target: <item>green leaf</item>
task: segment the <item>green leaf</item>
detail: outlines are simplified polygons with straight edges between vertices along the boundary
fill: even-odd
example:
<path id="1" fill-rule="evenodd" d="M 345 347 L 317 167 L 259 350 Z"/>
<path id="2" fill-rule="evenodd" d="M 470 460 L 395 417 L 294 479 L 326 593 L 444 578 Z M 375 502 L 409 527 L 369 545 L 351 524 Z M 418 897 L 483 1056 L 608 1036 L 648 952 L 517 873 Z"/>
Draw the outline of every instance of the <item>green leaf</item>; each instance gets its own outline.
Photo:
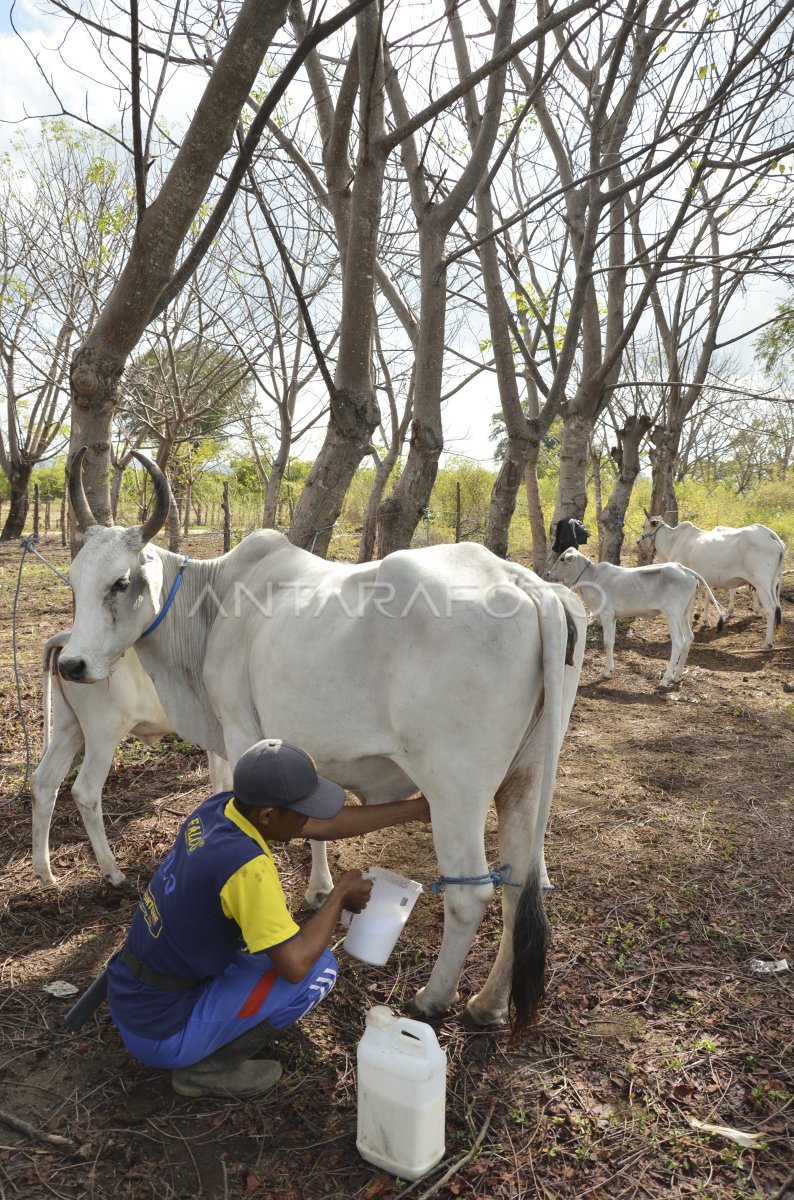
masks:
<path id="1" fill-rule="evenodd" d="M 708 68 L 704 66 L 699 68 L 698 73 L 698 78 L 702 80 L 706 78 L 708 73 Z"/>

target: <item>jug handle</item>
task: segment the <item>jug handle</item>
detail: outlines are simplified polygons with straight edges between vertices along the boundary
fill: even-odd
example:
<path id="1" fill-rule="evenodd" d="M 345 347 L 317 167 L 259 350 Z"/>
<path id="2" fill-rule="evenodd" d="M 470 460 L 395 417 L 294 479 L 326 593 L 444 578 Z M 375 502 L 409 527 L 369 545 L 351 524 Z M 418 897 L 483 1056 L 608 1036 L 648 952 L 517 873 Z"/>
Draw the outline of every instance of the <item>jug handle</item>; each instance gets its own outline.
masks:
<path id="1" fill-rule="evenodd" d="M 438 1043 L 435 1032 L 430 1025 L 406 1018 L 399 1017 L 394 1023 L 392 1029 L 392 1040 L 399 1043 L 401 1048 L 406 1052 L 420 1055 L 424 1049 L 437 1047 Z"/>

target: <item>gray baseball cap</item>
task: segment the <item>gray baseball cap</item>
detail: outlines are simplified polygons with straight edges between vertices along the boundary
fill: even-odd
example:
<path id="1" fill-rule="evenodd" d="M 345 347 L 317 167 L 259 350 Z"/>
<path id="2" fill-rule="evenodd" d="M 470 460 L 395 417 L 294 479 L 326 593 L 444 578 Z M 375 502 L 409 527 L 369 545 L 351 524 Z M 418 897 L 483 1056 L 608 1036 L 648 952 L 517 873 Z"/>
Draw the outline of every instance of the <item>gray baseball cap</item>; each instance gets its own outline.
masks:
<path id="1" fill-rule="evenodd" d="M 245 752 L 238 761 L 233 771 L 233 788 L 235 796 L 241 803 L 251 808 L 284 807 L 310 817 L 325 819 L 335 816 L 344 804 L 345 796 L 344 790 L 334 782 L 318 775 L 313 759 L 301 748 L 280 739 L 265 739 L 256 743 Z"/>

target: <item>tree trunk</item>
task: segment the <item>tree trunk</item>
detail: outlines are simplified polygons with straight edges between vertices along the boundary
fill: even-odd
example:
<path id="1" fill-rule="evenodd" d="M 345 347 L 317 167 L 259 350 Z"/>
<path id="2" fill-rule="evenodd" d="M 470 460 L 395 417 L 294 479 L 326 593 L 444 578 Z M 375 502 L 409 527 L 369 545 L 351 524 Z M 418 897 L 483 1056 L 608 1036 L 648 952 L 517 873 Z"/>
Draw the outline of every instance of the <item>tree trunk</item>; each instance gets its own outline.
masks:
<path id="1" fill-rule="evenodd" d="M 404 469 L 392 493 L 380 505 L 378 515 L 378 540 L 380 557 L 384 557 L 395 550 L 408 548 L 420 520 L 427 513 L 443 444 L 440 404 L 444 348 L 447 273 L 444 258 L 445 231 L 429 221 L 424 227 L 420 226 L 421 306 L 415 365 L 415 386 L 409 451 Z"/>
<path id="2" fill-rule="evenodd" d="M 671 526 L 677 525 L 679 518 L 678 508 L 674 485 L 674 477 L 681 432 L 679 428 L 667 428 L 657 425 L 651 434 L 652 494 L 649 516 L 659 516 Z M 639 561 L 643 564 L 649 564 L 653 558 L 653 544 L 649 541 L 639 546 Z"/>
<path id="3" fill-rule="evenodd" d="M 377 467 L 364 518 L 358 558 L 359 563 L 370 562 L 375 557 L 379 510 L 385 488 L 393 470 L 398 457 L 398 449 L 392 448 Z"/>
<path id="4" fill-rule="evenodd" d="M 569 517 L 583 521 L 587 503 L 586 476 L 592 421 L 588 415 L 576 408 L 564 415 L 560 459 L 558 495 L 550 532 L 553 543 L 555 525 L 562 519 Z M 557 559 L 550 550 L 550 557 Z"/>
<path id="5" fill-rule="evenodd" d="M 674 484 L 674 476 L 680 438 L 680 430 L 656 427 L 652 435 L 653 448 L 651 453 L 652 477 L 651 516 L 661 516 L 669 525 L 676 526 L 679 519 L 678 507 Z"/>
<path id="6" fill-rule="evenodd" d="M 501 558 L 506 558 L 508 553 L 510 525 L 515 508 L 518 491 L 522 480 L 525 476 L 525 463 L 527 459 L 526 446 L 527 439 L 517 448 L 513 439 L 509 438 L 504 458 L 491 491 L 484 541 L 485 546 Z"/>
<path id="7" fill-rule="evenodd" d="M 528 514 L 532 538 L 533 566 L 536 573 L 541 574 L 545 571 L 548 551 L 545 522 L 539 488 L 537 473 L 540 449 L 540 443 L 533 438 L 530 443 L 529 452 L 524 475 L 528 506 Z"/>
<path id="8" fill-rule="evenodd" d="M 178 502 L 172 491 L 172 493 L 166 525 L 168 532 L 168 550 L 174 553 L 179 553 L 181 545 L 181 529 L 180 510 Z"/>
<path id="9" fill-rule="evenodd" d="M 10 491 L 11 493 L 9 511 L 0 538 L 0 542 L 10 541 L 21 537 L 23 533 L 29 505 L 28 491 L 32 468 L 28 466 L 14 468 L 9 478 Z"/>
<path id="10" fill-rule="evenodd" d="M 283 429 L 278 451 L 266 482 L 266 490 L 262 524 L 264 528 L 276 528 L 278 519 L 279 496 L 289 456 L 290 444 L 290 434 L 289 429 Z"/>
<path id="11" fill-rule="evenodd" d="M 114 461 L 110 496 L 112 520 L 114 524 L 118 524 L 118 510 L 123 480 L 124 471 L 130 460 L 129 456 L 125 455 L 119 462 Z"/>
<path id="12" fill-rule="evenodd" d="M 602 535 L 601 526 L 603 510 L 601 466 L 601 454 L 596 452 L 591 442 L 589 452 L 592 465 L 592 473 L 596 521 L 599 532 L 598 549 L 599 560 L 602 560 Z"/>
<path id="13" fill-rule="evenodd" d="M 619 444 L 610 452 L 618 467 L 618 476 L 610 498 L 601 516 L 599 523 L 600 536 L 599 559 L 619 566 L 624 536 L 625 516 L 637 476 L 640 470 L 640 460 L 639 453 L 642 442 L 650 426 L 650 419 L 642 415 L 635 415 L 628 419 L 624 428 L 618 431 Z"/>
<path id="14" fill-rule="evenodd" d="M 228 482 L 224 482 L 223 487 L 223 498 L 222 502 L 223 520 L 223 553 L 225 554 L 229 552 L 231 548 L 231 511 L 229 497 L 229 486 Z"/>
<path id="15" fill-rule="evenodd" d="M 327 552 L 333 527 L 341 512 L 350 482 L 369 446 L 380 419 L 372 371 L 375 272 L 386 156 L 378 146 L 385 126 L 381 7 L 377 2 L 357 16 L 357 37 L 359 58 L 361 143 L 352 196 L 348 245 L 339 249 L 343 264 L 343 287 L 339 349 L 334 390 L 331 396 L 330 418 L 325 440 L 315 460 L 293 516 L 289 536 L 292 542 L 323 557 Z"/>

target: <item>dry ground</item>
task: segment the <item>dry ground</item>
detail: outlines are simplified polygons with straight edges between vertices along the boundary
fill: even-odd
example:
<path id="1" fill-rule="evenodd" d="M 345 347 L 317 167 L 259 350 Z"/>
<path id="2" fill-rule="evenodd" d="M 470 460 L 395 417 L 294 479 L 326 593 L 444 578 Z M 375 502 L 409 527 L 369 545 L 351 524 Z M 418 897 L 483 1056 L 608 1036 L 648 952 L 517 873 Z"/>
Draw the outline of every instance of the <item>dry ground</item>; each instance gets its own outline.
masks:
<path id="1" fill-rule="evenodd" d="M 555 936 L 546 1002 L 536 1040 L 511 1049 L 503 1031 L 471 1031 L 454 1012 L 436 1026 L 449 1058 L 447 1159 L 428 1178 L 410 1187 L 366 1165 L 355 1151 L 355 1047 L 370 1003 L 400 1005 L 426 980 L 440 941 L 443 903 L 426 889 L 387 968 L 373 968 L 347 959 L 336 992 L 279 1047 L 286 1074 L 275 1093 L 261 1102 L 183 1101 L 171 1093 L 166 1075 L 136 1065 L 125 1053 L 104 1009 L 78 1034 L 68 1033 L 61 1019 L 69 1003 L 41 990 L 54 978 L 85 986 L 122 938 L 135 903 L 101 884 L 67 787 L 58 803 L 52 841 L 59 891 L 41 891 L 29 865 L 29 796 L 13 797 L 21 782 L 24 747 L 11 669 L 11 607 L 20 557 L 17 546 L 0 553 L 3 676 L 0 775 L 3 792 L 0 964 L 0 1200 L 234 1198 L 301 1200 L 419 1196 L 491 1198 L 769 1200 L 792 1196 L 792 973 L 755 975 L 751 960 L 794 960 L 787 944 L 791 914 L 791 806 L 794 748 L 794 696 L 782 690 L 794 677 L 794 595 L 785 596 L 783 632 L 773 653 L 761 653 L 762 625 L 746 611 L 722 634 L 699 634 L 681 691 L 662 698 L 654 692 L 668 652 L 660 623 L 627 625 L 619 636 L 616 677 L 600 683 L 600 632 L 592 631 L 579 695 L 563 757 L 546 850 L 557 889 L 547 903 Z M 109 836 L 122 868 L 141 889 L 184 816 L 207 792 L 203 756 L 174 741 L 153 751 L 132 743 L 121 749 L 105 795 Z M 23 699 L 34 764 L 40 751 L 38 648 L 46 635 L 68 623 L 68 594 L 55 576 L 28 558 L 23 574 L 17 625 Z M 436 876 L 430 833 L 423 828 L 380 833 L 339 847 L 333 867 L 387 864 L 429 885 Z M 464 1001 L 486 978 L 499 936 L 499 904 L 492 903 L 466 964 L 461 990 Z M 281 854 L 284 883 L 297 908 L 308 872 L 309 849 L 298 843 Z M 754 1149 L 692 1126 L 694 1120 L 759 1135 Z M 65 554 L 51 543 L 44 551 L 63 566 Z M 8 1118 L 26 1121 L 34 1132 L 16 1131 Z"/>

